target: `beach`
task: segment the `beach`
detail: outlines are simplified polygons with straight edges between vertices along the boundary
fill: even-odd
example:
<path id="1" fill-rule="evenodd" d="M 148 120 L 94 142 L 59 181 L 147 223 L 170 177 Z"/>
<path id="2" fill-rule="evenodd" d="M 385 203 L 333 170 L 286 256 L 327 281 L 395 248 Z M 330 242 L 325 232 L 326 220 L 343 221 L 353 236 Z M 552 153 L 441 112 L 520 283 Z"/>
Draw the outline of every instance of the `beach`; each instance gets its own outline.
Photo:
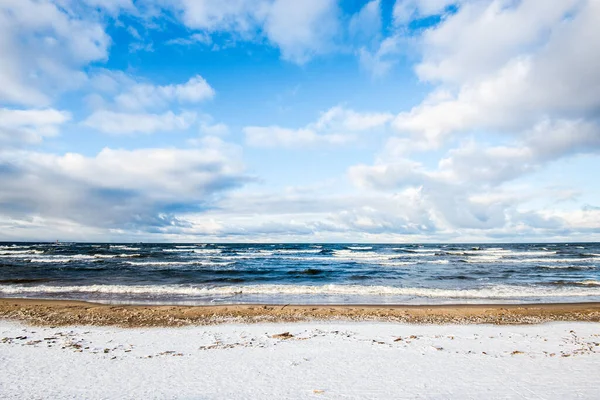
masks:
<path id="1" fill-rule="evenodd" d="M 600 398 L 596 381 L 600 366 L 600 244 L 408 245 L 380 244 L 205 244 L 9 243 L 0 249 L 0 365 L 6 366 L 0 376 L 0 398 L 173 399 L 294 399 L 317 398 L 340 399 L 530 399 Z"/>
<path id="2" fill-rule="evenodd" d="M 195 325 L 209 325 L 225 323 L 296 322 L 325 320 L 366 321 L 392 322 L 418 324 L 537 324 L 546 322 L 565 321 L 600 322 L 600 303 L 581 303 L 501 305 L 423 305 L 419 306 L 403 305 L 261 305 L 257 304 L 245 305 L 233 304 L 209 306 L 122 305 L 115 305 L 62 300 L 18 299 L 0 298 L 0 317 L 37 325 L 55 326 L 84 325 L 133 327 L 173 327 Z"/>
<path id="3" fill-rule="evenodd" d="M 65 399 L 70 398 L 104 399 L 167 398 L 237 399 L 260 398 L 303 399 L 307 398 L 346 399 L 450 398 L 463 399 L 563 399 L 567 398 L 596 399 L 600 396 L 597 375 L 600 365 L 600 324 L 587 322 L 558 322 L 530 325 L 442 325 L 365 321 L 331 321 L 260 323 L 250 324 L 228 323 L 208 326 L 125 328 L 110 326 L 35 326 L 7 320 L 0 320 L 0 364 L 4 366 L 0 379 L 0 397 L 8 399 L 37 398 Z"/>
<path id="4" fill-rule="evenodd" d="M 353 399 L 429 398 L 550 399 L 578 398 L 593 399 L 600 397 L 600 388 L 596 381 L 600 365 L 600 309 L 599 303 L 511 305 L 378 306 L 250 305 L 200 306 L 127 306 L 68 301 L 21 299 L 0 299 L 0 364 L 4 366 L 0 379 L 0 398 L 84 398 L 93 399 L 142 398 L 195 398 L 218 399 L 269 398 L 302 399 L 306 398 Z"/>

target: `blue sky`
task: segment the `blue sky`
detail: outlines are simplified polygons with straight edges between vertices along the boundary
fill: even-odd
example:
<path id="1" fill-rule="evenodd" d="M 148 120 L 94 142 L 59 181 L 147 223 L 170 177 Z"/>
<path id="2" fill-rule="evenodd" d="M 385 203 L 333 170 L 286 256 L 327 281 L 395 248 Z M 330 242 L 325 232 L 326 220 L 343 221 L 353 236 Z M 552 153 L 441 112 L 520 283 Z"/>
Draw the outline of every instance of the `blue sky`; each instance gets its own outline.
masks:
<path id="1" fill-rule="evenodd" d="M 600 189 L 596 182 L 600 164 L 600 41 L 600 5 L 597 1 L 487 0 L 252 0 L 3 0 L 0 9 L 0 240 L 158 241 L 379 242 L 445 242 L 600 241 Z"/>

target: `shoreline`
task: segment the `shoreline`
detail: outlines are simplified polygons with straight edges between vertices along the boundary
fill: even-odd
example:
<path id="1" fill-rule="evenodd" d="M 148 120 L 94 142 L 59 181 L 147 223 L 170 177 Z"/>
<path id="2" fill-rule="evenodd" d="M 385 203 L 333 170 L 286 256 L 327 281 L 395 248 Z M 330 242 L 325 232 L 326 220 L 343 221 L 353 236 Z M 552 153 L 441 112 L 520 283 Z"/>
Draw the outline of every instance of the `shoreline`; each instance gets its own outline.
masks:
<path id="1" fill-rule="evenodd" d="M 558 321 L 600 322 L 600 302 L 578 303 L 498 304 L 412 305 L 339 305 L 241 304 L 198 306 L 149 305 L 116 305 L 70 300 L 51 300 L 16 298 L 0 298 L 0 319 L 18 321 L 33 325 L 46 326 L 83 326 L 156 327 L 177 327 L 234 323 L 239 324 L 276 322 L 281 323 L 319 321 L 366 321 L 393 322 L 413 324 L 483 324 L 506 325 L 535 324 Z"/>

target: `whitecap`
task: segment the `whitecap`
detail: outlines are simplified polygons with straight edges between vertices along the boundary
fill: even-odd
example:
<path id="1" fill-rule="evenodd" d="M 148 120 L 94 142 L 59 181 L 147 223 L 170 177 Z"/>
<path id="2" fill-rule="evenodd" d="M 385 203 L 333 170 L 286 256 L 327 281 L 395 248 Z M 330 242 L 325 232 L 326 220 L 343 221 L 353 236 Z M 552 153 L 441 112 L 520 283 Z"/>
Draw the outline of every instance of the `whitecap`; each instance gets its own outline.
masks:
<path id="1" fill-rule="evenodd" d="M 555 297 L 577 297 L 600 296 L 600 287 L 563 287 L 548 289 L 548 287 L 498 285 L 474 289 L 448 289 L 405 287 L 349 285 L 336 285 L 332 284 L 315 286 L 307 285 L 259 285 L 214 287 L 182 285 L 131 285 L 50 286 L 46 285 L 29 286 L 19 285 L 0 285 L 0 292 L 6 295 L 33 294 L 43 295 L 48 294 L 83 293 L 94 294 L 130 295 L 195 296 L 231 296 L 247 294 L 254 295 L 347 295 L 370 296 L 406 296 L 428 298 L 468 299 L 509 299 Z"/>

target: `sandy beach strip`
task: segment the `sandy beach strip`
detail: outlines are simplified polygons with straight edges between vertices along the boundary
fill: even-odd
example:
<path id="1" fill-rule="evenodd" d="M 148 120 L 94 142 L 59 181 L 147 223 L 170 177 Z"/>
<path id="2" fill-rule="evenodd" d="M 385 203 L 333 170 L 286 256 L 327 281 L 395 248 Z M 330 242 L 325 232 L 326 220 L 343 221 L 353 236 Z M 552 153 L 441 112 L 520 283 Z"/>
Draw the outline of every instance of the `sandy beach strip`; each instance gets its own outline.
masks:
<path id="1" fill-rule="evenodd" d="M 231 305 L 197 306 L 121 305 L 112 305 L 74 301 L 1 298 L 0 303 L 0 318 L 19 321 L 34 325 L 49 326 L 87 325 L 131 327 L 170 327 L 232 323 L 292 322 L 337 320 L 346 321 L 370 321 L 393 322 L 416 324 L 494 324 L 499 325 L 522 324 L 533 324 L 558 321 L 600 322 L 600 303 L 578 303 L 511 305 L 425 305 L 419 306 L 397 305 Z"/>

